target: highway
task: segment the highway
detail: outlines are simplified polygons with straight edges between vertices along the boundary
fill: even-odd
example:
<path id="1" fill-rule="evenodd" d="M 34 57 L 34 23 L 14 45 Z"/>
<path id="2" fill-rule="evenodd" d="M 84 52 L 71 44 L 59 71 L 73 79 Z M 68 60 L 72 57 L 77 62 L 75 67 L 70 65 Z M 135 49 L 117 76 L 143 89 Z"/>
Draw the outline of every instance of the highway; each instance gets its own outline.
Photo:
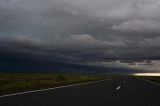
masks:
<path id="1" fill-rule="evenodd" d="M 67 86 L 50 89 L 35 91 L 20 93 L 8 95 L 0 96 L 0 106 L 160 106 L 160 85 L 142 79 L 131 77 L 122 77 L 124 78 L 120 78 L 109 80 L 94 82 L 90 83 Z"/>

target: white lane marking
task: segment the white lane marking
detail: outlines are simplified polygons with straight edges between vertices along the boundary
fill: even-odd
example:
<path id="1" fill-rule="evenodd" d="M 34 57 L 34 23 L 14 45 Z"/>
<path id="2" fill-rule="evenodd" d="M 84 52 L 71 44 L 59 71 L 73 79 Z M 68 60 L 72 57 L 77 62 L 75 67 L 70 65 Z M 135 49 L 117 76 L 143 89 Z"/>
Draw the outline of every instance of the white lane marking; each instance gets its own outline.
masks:
<path id="1" fill-rule="evenodd" d="M 117 79 L 119 78 L 113 78 L 111 79 L 102 80 L 98 81 L 95 81 L 83 83 L 70 85 L 62 86 L 51 88 L 44 89 L 29 91 L 24 92 L 9 94 L 0 96 L 0 98 L 6 97 L 19 95 L 24 94 L 26 94 L 38 92 L 47 91 L 57 89 L 70 87 L 84 85 L 94 83 L 103 82 L 108 80 L 112 80 Z"/>
<path id="2" fill-rule="evenodd" d="M 123 83 L 126 83 L 126 81 L 123 81 Z"/>
<path id="3" fill-rule="evenodd" d="M 105 80 L 101 80 L 99 81 L 95 81 L 84 83 L 76 84 L 63 86 L 51 88 L 43 89 L 39 90 L 29 91 L 17 93 L 5 95 L 0 96 L 0 99 L 2 97 L 13 96 L 18 95 L 31 93 L 45 91 L 52 90 L 61 88 L 65 88 L 69 87 L 82 85 L 89 84 L 93 83 L 107 81 Z"/>
<path id="4" fill-rule="evenodd" d="M 117 90 L 119 90 L 121 88 L 120 84 L 116 89 Z"/>
<path id="5" fill-rule="evenodd" d="M 140 79 L 153 84 L 158 85 L 160 86 L 160 84 L 146 79 L 140 78 L 138 79 Z"/>

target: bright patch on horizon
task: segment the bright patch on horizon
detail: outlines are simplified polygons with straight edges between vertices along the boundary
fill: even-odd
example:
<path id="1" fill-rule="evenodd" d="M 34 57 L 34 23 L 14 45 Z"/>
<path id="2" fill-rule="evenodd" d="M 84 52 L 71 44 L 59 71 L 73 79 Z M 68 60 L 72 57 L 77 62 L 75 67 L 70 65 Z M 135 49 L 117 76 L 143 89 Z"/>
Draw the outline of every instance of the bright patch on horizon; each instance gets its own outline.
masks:
<path id="1" fill-rule="evenodd" d="M 132 75 L 139 76 L 160 76 L 160 73 L 136 73 Z"/>

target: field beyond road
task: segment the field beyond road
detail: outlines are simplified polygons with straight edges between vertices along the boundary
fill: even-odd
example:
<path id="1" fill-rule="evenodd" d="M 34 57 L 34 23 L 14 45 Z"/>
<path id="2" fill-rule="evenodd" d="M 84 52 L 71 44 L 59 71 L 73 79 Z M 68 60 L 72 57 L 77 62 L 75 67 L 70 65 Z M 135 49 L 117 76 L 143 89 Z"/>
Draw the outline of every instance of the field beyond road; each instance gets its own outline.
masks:
<path id="1" fill-rule="evenodd" d="M 114 77 L 112 76 L 106 76 L 88 75 L 67 75 L 49 74 L 29 74 L 23 73 L 25 74 L 9 73 L 11 74 L 2 73 L 4 74 L 0 74 L 0 94 L 10 93 L 22 91 L 33 90 L 38 89 L 42 89 L 51 87 L 67 85 L 72 84 L 74 84 L 86 82 L 99 80 L 110 79 Z"/>

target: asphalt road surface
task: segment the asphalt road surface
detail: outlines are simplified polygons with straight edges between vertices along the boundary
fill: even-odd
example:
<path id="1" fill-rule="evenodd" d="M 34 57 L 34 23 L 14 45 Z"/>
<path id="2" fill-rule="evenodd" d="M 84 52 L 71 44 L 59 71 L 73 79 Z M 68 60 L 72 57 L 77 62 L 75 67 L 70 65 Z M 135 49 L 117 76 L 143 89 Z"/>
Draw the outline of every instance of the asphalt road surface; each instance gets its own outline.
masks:
<path id="1" fill-rule="evenodd" d="M 126 77 L 122 78 L 119 78 L 111 80 L 102 81 L 85 84 L 66 87 L 41 91 L 32 92 L 28 93 L 11 95 L 5 96 L 0 96 L 0 106 L 160 106 L 160 85 L 155 84 L 141 79 L 130 77 Z"/>

